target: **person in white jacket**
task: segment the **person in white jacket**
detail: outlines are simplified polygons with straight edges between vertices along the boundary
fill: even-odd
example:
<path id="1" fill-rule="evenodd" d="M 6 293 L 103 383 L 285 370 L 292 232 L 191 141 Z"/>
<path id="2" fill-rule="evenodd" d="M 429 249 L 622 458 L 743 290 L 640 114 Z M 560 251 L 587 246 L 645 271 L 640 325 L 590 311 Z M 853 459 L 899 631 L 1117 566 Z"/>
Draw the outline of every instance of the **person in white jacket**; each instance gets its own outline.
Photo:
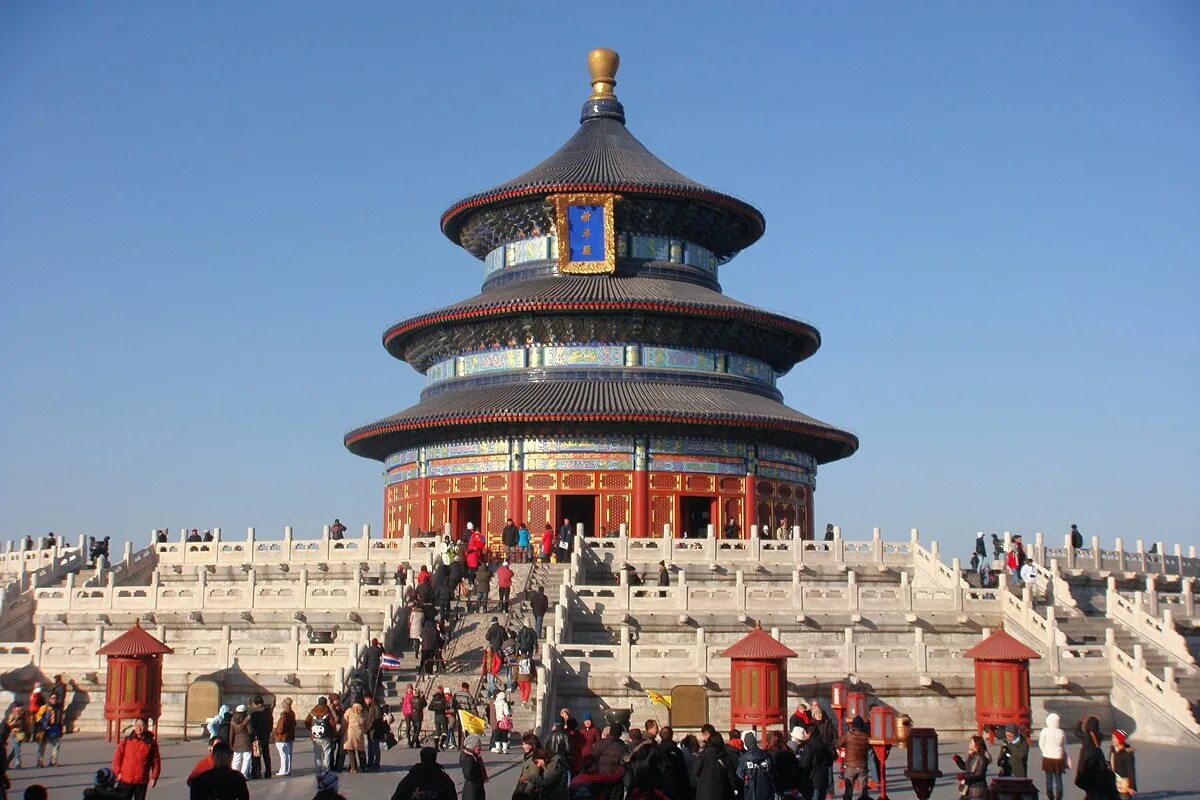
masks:
<path id="1" fill-rule="evenodd" d="M 509 739 L 513 723 L 511 705 L 507 700 L 505 691 L 499 691 L 493 702 L 494 719 L 492 726 L 493 731 L 491 753 L 508 753 Z"/>
<path id="2" fill-rule="evenodd" d="M 1045 726 L 1041 731 L 1038 738 L 1038 748 L 1041 753 L 1041 768 L 1045 776 L 1047 800 L 1063 800 L 1063 786 L 1062 775 L 1069 765 L 1065 749 L 1065 734 L 1060 725 L 1060 716 L 1056 713 L 1051 713 L 1046 716 Z"/>

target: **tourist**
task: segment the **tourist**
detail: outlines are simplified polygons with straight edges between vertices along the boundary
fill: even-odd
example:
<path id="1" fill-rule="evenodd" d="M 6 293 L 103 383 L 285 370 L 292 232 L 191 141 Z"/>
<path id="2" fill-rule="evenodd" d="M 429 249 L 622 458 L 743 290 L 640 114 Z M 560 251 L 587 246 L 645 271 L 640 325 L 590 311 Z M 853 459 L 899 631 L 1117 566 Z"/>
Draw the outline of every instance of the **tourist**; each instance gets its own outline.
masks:
<path id="1" fill-rule="evenodd" d="M 808 702 L 803 699 L 798 700 L 796 709 L 789 718 L 787 726 L 789 730 L 799 727 L 807 727 L 811 721 L 811 711 Z"/>
<path id="2" fill-rule="evenodd" d="M 659 766 L 660 759 L 656 742 L 650 737 L 643 734 L 641 730 L 635 728 L 629 731 L 629 746 L 623 758 L 624 773 L 622 780 L 626 796 L 650 794 L 658 790 L 661 784 L 661 770 Z"/>
<path id="3" fill-rule="evenodd" d="M 513 795 L 511 800 L 539 800 L 541 793 L 541 781 L 542 771 L 537 762 L 537 752 L 541 747 L 539 738 L 534 733 L 526 733 L 521 739 L 522 757 L 521 768 Z"/>
<path id="4" fill-rule="evenodd" d="M 769 731 L 766 736 L 766 751 L 773 761 L 773 776 L 776 790 L 781 797 L 798 798 L 805 800 L 811 800 L 811 785 L 805 786 L 803 779 L 808 776 L 802 775 L 797 754 L 789 745 L 782 731 Z M 798 736 L 808 737 L 807 731 L 802 727 L 792 728 L 791 740 L 799 746 Z"/>
<path id="5" fill-rule="evenodd" d="M 736 774 L 743 784 L 743 797 L 747 800 L 774 800 L 775 790 L 771 758 L 767 752 L 758 747 L 756 736 L 753 732 L 747 732 L 742 739 L 745 749 L 736 768 Z"/>
<path id="6" fill-rule="evenodd" d="M 1085 800 L 1109 800 L 1115 791 L 1114 776 L 1108 767 L 1100 746 L 1101 733 L 1098 718 L 1093 715 L 1088 715 L 1081 719 L 1075 732 L 1081 743 L 1074 781 L 1075 786 L 1085 792 Z"/>
<path id="7" fill-rule="evenodd" d="M 501 533 L 501 539 L 504 550 L 505 559 L 510 560 L 514 559 L 517 545 L 518 529 L 511 516 L 506 521 Z"/>
<path id="8" fill-rule="evenodd" d="M 742 735 L 740 731 L 736 729 L 731 729 L 728 734 L 728 737 L 726 741 L 727 746 L 733 747 L 739 751 L 739 755 L 746 748 L 742 739 Z"/>
<path id="9" fill-rule="evenodd" d="M 486 796 L 484 784 L 488 779 L 487 771 L 481 758 L 482 742 L 478 735 L 473 734 L 465 738 L 459 761 L 463 784 L 461 794 L 461 800 L 486 800 Z"/>
<path id="10" fill-rule="evenodd" d="M 125 789 L 127 797 L 131 800 L 144 800 L 148 789 L 156 786 L 161 767 L 159 749 L 153 733 L 148 730 L 147 720 L 139 718 L 134 723 L 131 731 L 118 745 L 115 751 L 111 766 L 117 780 Z"/>
<path id="11" fill-rule="evenodd" d="M 271 736 L 279 755 L 279 769 L 275 775 L 279 776 L 286 776 L 291 773 L 292 757 L 297 722 L 295 713 L 293 709 L 293 698 L 285 697 L 282 702 L 278 716 L 272 731 Z"/>
<path id="12" fill-rule="evenodd" d="M 366 771 L 376 770 L 380 769 L 382 747 L 390 732 L 390 723 L 387 719 L 390 715 L 385 704 L 377 703 L 373 692 L 366 692 L 363 698 L 363 721 L 366 743 Z"/>
<path id="13" fill-rule="evenodd" d="M 435 622 L 432 618 L 426 618 L 421 629 L 420 642 L 421 655 L 420 674 L 431 674 L 435 667 L 435 659 L 441 647 L 441 637 Z"/>
<path id="14" fill-rule="evenodd" d="M 465 711 L 473 716 L 477 716 L 476 702 L 469 683 L 462 682 L 458 690 L 453 695 L 450 701 L 451 705 L 450 712 L 450 729 L 454 736 L 455 746 L 461 748 L 466 733 L 463 728 L 460 711 Z"/>
<path id="15" fill-rule="evenodd" d="M 607 734 L 593 747 L 592 754 L 596 762 L 596 770 L 597 774 L 605 775 L 614 773 L 621 768 L 625 748 L 621 738 L 621 726 L 613 723 L 607 730 Z M 580 750 L 583 746 L 581 741 Z"/>
<path id="16" fill-rule="evenodd" d="M 987 769 L 991 759 L 982 736 L 972 736 L 969 741 L 966 762 L 957 754 L 952 757 L 955 764 L 962 771 L 958 777 L 958 784 L 959 794 L 968 800 L 987 800 L 990 796 L 987 784 Z"/>
<path id="17" fill-rule="evenodd" d="M 696 800 L 728 800 L 732 792 L 733 782 L 730 778 L 729 764 L 730 758 L 727 752 L 724 740 L 711 724 L 705 724 L 701 729 L 700 737 L 702 745 L 695 764 L 695 774 Z"/>
<path id="18" fill-rule="evenodd" d="M 499 691 L 492 702 L 489 711 L 490 722 L 493 731 L 491 752 L 507 754 L 508 752 L 510 733 L 513 728 L 513 720 L 511 706 L 507 699 L 507 694 L 503 691 Z"/>
<path id="19" fill-rule="evenodd" d="M 363 704 L 353 703 L 346 712 L 342 727 L 342 749 L 348 755 L 349 773 L 358 773 L 361 766 L 365 766 L 366 758 L 366 733 Z"/>
<path id="20" fill-rule="evenodd" d="M 29 551 L 34 550 L 34 543 L 31 535 L 26 535 L 24 542 L 24 550 Z"/>
<path id="21" fill-rule="evenodd" d="M 501 660 L 499 654 L 489 645 L 485 646 L 481 662 L 481 672 L 486 682 L 486 692 L 489 697 L 496 693 L 497 685 L 497 676 L 500 671 L 500 666 Z"/>
<path id="22" fill-rule="evenodd" d="M 409 683 L 401 700 L 401 716 L 404 726 L 403 735 L 410 748 L 418 746 L 420 726 L 417 720 L 416 700 L 420 697 L 415 691 L 414 685 Z"/>
<path id="23" fill-rule="evenodd" d="M 810 702 L 810 712 L 812 719 L 810 726 L 811 738 L 814 742 L 819 739 L 825 749 L 825 762 L 824 777 L 820 782 L 814 777 L 814 786 L 819 785 L 826 787 L 825 791 L 829 793 L 834 785 L 833 778 L 833 768 L 837 758 L 837 750 L 836 745 L 838 738 L 835 721 L 820 705 L 815 699 Z"/>
<path id="24" fill-rule="evenodd" d="M 836 536 L 835 526 L 831 523 L 827 523 L 824 536 L 824 541 L 829 542 L 833 542 Z"/>
<path id="25" fill-rule="evenodd" d="M 258 755 L 252 755 L 251 778 L 270 778 L 272 770 L 270 751 L 271 734 L 274 726 L 273 713 L 273 708 L 265 705 L 261 695 L 256 695 L 252 700 L 249 710 L 249 719 L 253 745 L 252 754 L 256 751 Z"/>
<path id="26" fill-rule="evenodd" d="M 373 693 L 378 689 L 384 649 L 378 638 L 372 638 L 368 646 L 364 649 L 361 660 L 363 667 L 366 671 L 368 679 L 367 690 Z"/>
<path id="27" fill-rule="evenodd" d="M 570 796 L 570 768 L 569 759 L 570 755 L 568 739 L 561 731 L 550 734 L 546 749 L 540 751 L 539 766 L 542 770 L 541 783 L 541 800 L 567 800 Z"/>
<path id="28" fill-rule="evenodd" d="M 439 749 L 448 749 L 448 716 L 451 712 L 451 702 L 443 686 L 439 688 L 431 695 L 428 702 L 428 709 L 433 716 L 434 728 L 434 746 Z"/>
<path id="29" fill-rule="evenodd" d="M 39 709 L 34 720 L 34 737 L 38 744 L 37 767 L 57 765 L 61 740 L 65 732 L 65 717 L 59 695 L 51 692 L 49 701 Z"/>
<path id="30" fill-rule="evenodd" d="M 739 524 L 731 517 L 723 528 L 723 538 L 728 539 L 740 539 L 741 531 Z"/>
<path id="31" fill-rule="evenodd" d="M 479 613 L 487 613 L 487 602 L 492 578 L 492 574 L 486 562 L 480 561 L 474 573 L 474 586 L 473 603 L 468 603 L 468 613 L 472 613 L 472 609 Z M 468 572 L 471 568 L 471 560 L 468 559 Z"/>
<path id="32" fill-rule="evenodd" d="M 340 519 L 335 518 L 334 522 L 329 527 L 329 538 L 332 540 L 343 540 L 347 528 L 340 521 Z"/>
<path id="33" fill-rule="evenodd" d="M 533 628 L 538 637 L 541 638 L 543 634 L 543 624 L 544 618 L 549 606 L 549 599 L 542 586 L 540 585 L 529 599 L 530 609 L 533 616 Z"/>
<path id="34" fill-rule="evenodd" d="M 691 800 L 691 787 L 688 775 L 688 767 L 678 743 L 673 739 L 673 727 L 665 726 L 659 730 L 658 765 L 662 775 L 661 790 L 669 800 Z"/>
<path id="35" fill-rule="evenodd" d="M 993 553 L 993 561 L 1001 561 L 1003 557 L 1003 543 L 999 536 L 993 533 L 991 536 L 992 549 Z"/>
<path id="36" fill-rule="evenodd" d="M 127 796 L 124 791 L 116 786 L 116 777 L 110 768 L 105 767 L 96 771 L 93 778 L 93 784 L 82 792 L 82 800 L 125 800 Z"/>
<path id="37" fill-rule="evenodd" d="M 863 787 L 863 794 L 866 794 L 868 775 L 867 753 L 869 749 L 869 742 L 866 723 L 861 717 L 855 716 L 846 733 L 837 743 L 844 749 L 843 764 L 843 779 L 845 783 L 845 800 L 850 800 L 853 796 L 854 789 L 861 779 Z"/>
<path id="38" fill-rule="evenodd" d="M 410 767 L 404 778 L 399 782 L 390 800 L 457 800 L 457 793 L 454 782 L 437 760 L 437 749 L 430 747 L 421 749 L 418 763 Z"/>
<path id="39" fill-rule="evenodd" d="M 247 777 L 251 775 L 252 765 L 253 734 L 250 729 L 250 719 L 247 706 L 239 703 L 235 708 L 230 720 L 230 745 L 233 751 L 233 768 Z"/>
<path id="40" fill-rule="evenodd" d="M 509 609 L 512 584 L 514 573 L 510 566 L 508 561 L 503 561 L 495 574 L 498 589 L 499 601 L 499 611 L 502 613 L 508 613 Z"/>
<path id="41" fill-rule="evenodd" d="M 30 692 L 28 703 L 28 710 L 31 715 L 36 714 L 46 703 L 45 695 L 41 682 L 35 682 Z"/>
<path id="42" fill-rule="evenodd" d="M 9 707 L 4 720 L 5 737 L 8 741 L 7 760 L 8 765 L 18 769 L 22 767 L 21 758 L 21 752 L 22 744 L 29 739 L 29 718 L 25 706 L 19 702 L 14 702 Z"/>
<path id="43" fill-rule="evenodd" d="M 979 556 L 980 561 L 985 561 L 987 558 L 987 544 L 985 538 L 986 534 L 982 531 L 978 531 L 974 546 L 974 553 Z"/>
<path id="44" fill-rule="evenodd" d="M 546 523 L 542 534 L 540 551 L 543 563 L 550 563 L 553 548 L 554 532 L 550 523 Z"/>
<path id="45" fill-rule="evenodd" d="M 1046 716 L 1045 726 L 1041 731 L 1038 738 L 1038 748 L 1041 754 L 1041 769 L 1045 776 L 1046 794 L 1048 800 L 1062 800 L 1063 796 L 1062 775 L 1066 767 L 1065 733 L 1060 726 L 1060 714 L 1051 713 Z"/>
<path id="46" fill-rule="evenodd" d="M 31 784 L 25 788 L 22 796 L 24 800 L 48 800 L 49 794 L 45 786 L 38 784 Z M 9 788 L 5 777 L 4 790 L 5 800 L 7 800 L 7 788 Z"/>
<path id="47" fill-rule="evenodd" d="M 669 586 L 670 582 L 670 573 L 665 564 L 665 560 L 658 563 L 658 585 L 661 587 Z"/>
<path id="48" fill-rule="evenodd" d="M 581 724 L 578 730 L 577 735 L 581 743 L 580 750 L 581 759 L 586 760 L 592 755 L 596 745 L 601 739 L 601 730 L 595 726 L 592 714 L 589 712 L 583 715 Z"/>
<path id="49" fill-rule="evenodd" d="M 572 551 L 575 532 L 568 518 L 564 518 L 558 532 L 558 539 L 557 548 L 559 551 L 559 561 L 568 561 Z"/>
<path id="50" fill-rule="evenodd" d="M 190 793 L 191 800 L 249 800 L 249 792 L 245 775 L 231 767 L 233 752 L 227 743 L 218 741 L 212 748 L 211 753 L 214 766 L 199 775 L 193 780 L 189 779 Z"/>
<path id="51" fill-rule="evenodd" d="M 1081 549 L 1084 545 L 1083 534 L 1078 529 L 1077 524 L 1071 524 L 1069 533 L 1070 541 L 1070 547 L 1073 549 Z"/>
<path id="52" fill-rule="evenodd" d="M 202 542 L 208 543 L 214 541 L 214 536 L 211 530 L 207 529 L 203 533 L 202 538 Z"/>
<path id="53" fill-rule="evenodd" d="M 1137 791 L 1135 755 L 1134 748 L 1127 742 L 1128 736 L 1122 729 L 1114 729 L 1112 733 L 1112 745 L 1110 751 L 1110 764 L 1115 778 L 1116 790 L 1122 800 L 1129 800 Z"/>
<path id="54" fill-rule="evenodd" d="M 338 732 L 338 721 L 325 696 L 319 696 L 316 704 L 306 717 L 305 723 L 309 730 L 313 746 L 314 769 L 318 772 L 331 769 L 333 762 L 334 743 Z"/>
<path id="55" fill-rule="evenodd" d="M 346 800 L 339 792 L 339 778 L 333 771 L 327 770 L 318 770 L 315 776 L 316 793 L 314 795 L 312 800 Z"/>
<path id="56" fill-rule="evenodd" d="M 50 692 L 51 696 L 57 698 L 59 707 L 65 711 L 67 707 L 67 694 L 68 688 L 61 674 L 54 675 L 54 683 L 51 688 Z"/>
<path id="57" fill-rule="evenodd" d="M 168 538 L 167 532 L 164 530 L 155 530 L 155 542 L 158 544 L 162 544 L 167 542 Z"/>
<path id="58" fill-rule="evenodd" d="M 533 661 L 531 656 L 523 654 L 518 660 L 517 667 L 517 682 L 518 690 L 523 706 L 528 707 L 530 700 L 534 670 Z"/>
<path id="59" fill-rule="evenodd" d="M 396 586 L 405 586 L 407 582 L 408 571 L 408 565 L 402 563 L 397 565 L 394 574 L 394 582 Z"/>
<path id="60" fill-rule="evenodd" d="M 518 528 L 517 539 L 518 561 L 522 563 L 532 562 L 531 533 L 526 523 L 522 522 Z"/>
<path id="61" fill-rule="evenodd" d="M 821 726 L 814 722 L 805 729 L 808 734 L 807 745 L 804 756 L 799 759 L 801 770 L 805 773 L 812 788 L 813 797 L 817 800 L 822 800 L 832 791 L 832 768 L 837 756 L 832 744 L 836 738 L 826 739 L 822 732 Z"/>

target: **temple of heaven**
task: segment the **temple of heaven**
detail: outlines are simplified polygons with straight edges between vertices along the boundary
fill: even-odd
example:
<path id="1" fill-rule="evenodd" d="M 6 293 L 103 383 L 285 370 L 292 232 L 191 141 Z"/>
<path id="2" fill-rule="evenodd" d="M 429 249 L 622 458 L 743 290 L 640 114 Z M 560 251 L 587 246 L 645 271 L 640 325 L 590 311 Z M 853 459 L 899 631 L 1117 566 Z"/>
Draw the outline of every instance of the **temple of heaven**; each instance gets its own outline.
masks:
<path id="1" fill-rule="evenodd" d="M 812 325 L 727 298 L 718 283 L 719 268 L 763 235 L 766 219 L 752 205 L 687 178 L 650 153 L 627 129 L 624 109 L 614 93 L 619 56 L 610 50 L 594 50 L 587 56 L 593 91 L 583 106 L 579 128 L 555 154 L 513 179 L 455 202 L 440 218 L 444 234 L 484 264 L 482 291 L 469 299 L 395 323 L 382 335 L 386 351 L 426 375 L 427 385 L 416 405 L 345 434 L 349 451 L 385 463 L 385 535 L 465 528 L 470 521 L 496 540 L 509 517 L 537 532 L 568 519 L 592 536 L 624 528 L 631 536 L 691 535 L 748 535 L 754 525 L 793 528 L 811 538 L 816 466 L 854 454 L 859 442 L 855 435 L 784 406 L 776 379 L 818 350 L 821 336 Z"/>

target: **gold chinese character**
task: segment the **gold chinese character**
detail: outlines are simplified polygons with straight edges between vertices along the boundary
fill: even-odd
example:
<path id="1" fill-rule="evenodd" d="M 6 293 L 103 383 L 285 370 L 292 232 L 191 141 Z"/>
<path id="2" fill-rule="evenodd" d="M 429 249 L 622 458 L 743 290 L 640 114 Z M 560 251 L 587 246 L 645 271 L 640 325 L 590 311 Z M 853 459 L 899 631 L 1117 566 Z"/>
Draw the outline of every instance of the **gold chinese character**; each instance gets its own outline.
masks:
<path id="1" fill-rule="evenodd" d="M 589 239 L 591 235 L 591 229 L 585 227 L 581 232 L 581 236 L 585 239 Z"/>
<path id="2" fill-rule="evenodd" d="M 590 256 L 592 252 L 591 245 L 583 245 L 582 250 L 582 255 L 586 256 Z"/>
<path id="3" fill-rule="evenodd" d="M 590 210 L 586 211 L 581 211 L 580 218 L 582 222 L 586 222 L 590 221 L 591 216 L 592 212 Z"/>

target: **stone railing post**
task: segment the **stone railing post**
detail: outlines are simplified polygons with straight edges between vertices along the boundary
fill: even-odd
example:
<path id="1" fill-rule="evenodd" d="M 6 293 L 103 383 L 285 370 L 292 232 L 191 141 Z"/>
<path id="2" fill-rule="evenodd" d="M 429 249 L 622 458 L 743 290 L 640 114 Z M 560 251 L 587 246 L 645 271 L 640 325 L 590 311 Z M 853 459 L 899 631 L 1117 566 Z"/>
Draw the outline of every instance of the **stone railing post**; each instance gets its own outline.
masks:
<path id="1" fill-rule="evenodd" d="M 739 611 L 745 611 L 747 607 L 746 604 L 746 596 L 743 571 L 739 568 L 735 573 L 735 608 Z"/>
<path id="2" fill-rule="evenodd" d="M 1152 616 L 1158 617 L 1159 609 L 1158 595 L 1156 583 L 1156 576 L 1152 575 L 1147 575 L 1145 579 L 1145 611 Z"/>
<path id="3" fill-rule="evenodd" d="M 1189 617 L 1195 617 L 1195 601 L 1193 593 L 1193 589 L 1195 578 L 1189 576 L 1181 577 L 1181 584 L 1182 602 L 1185 613 Z"/>
<path id="4" fill-rule="evenodd" d="M 247 589 L 249 593 L 249 597 L 247 601 L 247 608 L 251 609 L 255 608 L 256 600 L 256 571 L 252 566 L 247 573 Z"/>
<path id="5" fill-rule="evenodd" d="M 792 570 L 792 580 L 791 584 L 793 610 L 799 611 L 803 611 L 803 591 L 801 583 L 801 574 L 799 569 Z"/>
<path id="6" fill-rule="evenodd" d="M 75 573 L 68 573 L 66 576 L 65 590 L 66 606 L 70 611 L 74 606 Z"/>
<path id="7" fill-rule="evenodd" d="M 708 656 L 707 647 L 705 639 L 705 629 L 702 627 L 698 627 L 695 632 L 695 639 L 696 653 L 695 664 L 697 673 L 703 675 L 708 672 Z"/>
<path id="8" fill-rule="evenodd" d="M 1100 538 L 1097 536 L 1092 536 L 1091 539 L 1092 565 L 1092 569 L 1099 571 L 1102 567 L 1102 563 Z"/>
<path id="9" fill-rule="evenodd" d="M 1133 644 L 1133 656 L 1137 672 L 1140 674 L 1145 671 L 1145 663 L 1144 650 L 1142 644 Z"/>
<path id="10" fill-rule="evenodd" d="M 835 536 L 832 544 L 834 565 L 841 566 L 845 564 L 844 541 L 841 537 L 840 532 L 840 528 L 835 528 Z"/>
<path id="11" fill-rule="evenodd" d="M 628 624 L 621 624 L 619 636 L 620 652 L 618 660 L 619 668 L 627 675 L 632 672 L 631 639 L 630 629 Z"/>
<path id="12" fill-rule="evenodd" d="M 1037 564 L 1045 565 L 1045 548 L 1043 531 L 1036 531 L 1034 537 L 1034 541 L 1032 549 L 1032 554 Z"/>
<path id="13" fill-rule="evenodd" d="M 900 571 L 900 582 L 901 602 L 903 610 L 908 612 L 913 610 L 913 594 L 908 572 Z M 961 592 L 961 587 L 956 591 Z"/>
<path id="14" fill-rule="evenodd" d="M 247 529 L 246 546 L 246 558 L 251 558 L 254 551 L 255 540 L 256 540 L 255 528 L 251 527 Z"/>
<path id="15" fill-rule="evenodd" d="M 1058 640 L 1058 626 L 1054 608 L 1051 604 L 1047 609 L 1047 629 L 1048 639 L 1047 652 L 1048 666 L 1052 675 L 1056 676 L 1060 674 L 1061 669 L 1060 654 L 1060 648 Z"/>
<path id="16" fill-rule="evenodd" d="M 1119 536 L 1114 542 L 1117 560 L 1117 571 L 1124 572 L 1126 568 L 1125 565 L 1126 556 L 1122 540 Z"/>
<path id="17" fill-rule="evenodd" d="M 297 600 L 301 611 L 308 608 L 307 602 L 308 598 L 307 592 L 308 582 L 308 567 L 302 567 L 299 571 L 298 590 L 298 596 Z"/>
<path id="18" fill-rule="evenodd" d="M 791 532 L 791 539 L 794 543 L 802 540 L 802 531 L 800 525 L 793 525 Z"/>
<path id="19" fill-rule="evenodd" d="M 1110 627 L 1105 629 L 1105 655 L 1111 662 L 1115 662 L 1116 659 L 1115 654 L 1116 649 L 1115 638 L 1115 631 Z"/>
<path id="20" fill-rule="evenodd" d="M 961 562 L 959 558 L 953 558 L 951 561 L 951 567 L 954 578 L 954 586 L 960 590 L 955 592 L 956 602 L 956 610 L 962 610 L 962 594 L 961 589 L 966 581 L 962 578 Z"/>
<path id="21" fill-rule="evenodd" d="M 221 636 L 218 645 L 218 652 L 219 656 L 218 661 L 222 670 L 231 666 L 231 655 L 232 651 L 231 642 L 231 626 L 227 624 L 221 625 Z"/>
<path id="22" fill-rule="evenodd" d="M 853 612 L 857 612 L 860 607 L 857 579 L 857 575 L 855 571 L 851 570 L 846 574 L 847 584 L 847 609 Z"/>
<path id="23" fill-rule="evenodd" d="M 921 628 L 914 628 L 914 634 L 913 647 L 916 669 L 918 676 L 924 676 L 928 674 L 928 656 L 924 639 L 924 630 Z"/>
<path id="24" fill-rule="evenodd" d="M 1012 535 L 1010 531 L 1005 531 L 1003 534 L 1003 552 L 1006 556 L 1011 551 L 1012 543 Z"/>
<path id="25" fill-rule="evenodd" d="M 1148 573 L 1146 555 L 1144 547 L 1144 542 L 1141 538 L 1136 541 L 1136 551 L 1137 564 L 1136 569 L 1143 574 Z"/>
<path id="26" fill-rule="evenodd" d="M 673 537 L 670 536 L 669 525 L 664 532 L 662 543 L 663 545 L 662 551 L 663 559 L 669 565 L 673 563 L 674 554 Z M 623 541 L 626 541 L 623 536 Z"/>
<path id="27" fill-rule="evenodd" d="M 197 598 L 198 608 L 202 610 L 206 607 L 207 599 L 206 584 L 207 586 L 207 571 L 204 566 L 198 566 L 196 574 L 198 587 L 198 596 Z"/>
<path id="28" fill-rule="evenodd" d="M 1071 533 L 1064 534 L 1064 548 L 1066 568 L 1071 569 L 1075 569 L 1075 558 L 1076 560 L 1075 548 L 1073 547 Z"/>
<path id="29" fill-rule="evenodd" d="M 882 532 L 880 527 L 874 527 L 872 530 L 872 561 L 876 564 L 882 564 L 884 560 L 883 557 L 883 551 Z"/>
<path id="30" fill-rule="evenodd" d="M 844 630 L 844 672 L 848 675 L 854 675 L 857 670 L 856 646 L 854 640 L 854 632 L 852 627 L 846 627 Z"/>

